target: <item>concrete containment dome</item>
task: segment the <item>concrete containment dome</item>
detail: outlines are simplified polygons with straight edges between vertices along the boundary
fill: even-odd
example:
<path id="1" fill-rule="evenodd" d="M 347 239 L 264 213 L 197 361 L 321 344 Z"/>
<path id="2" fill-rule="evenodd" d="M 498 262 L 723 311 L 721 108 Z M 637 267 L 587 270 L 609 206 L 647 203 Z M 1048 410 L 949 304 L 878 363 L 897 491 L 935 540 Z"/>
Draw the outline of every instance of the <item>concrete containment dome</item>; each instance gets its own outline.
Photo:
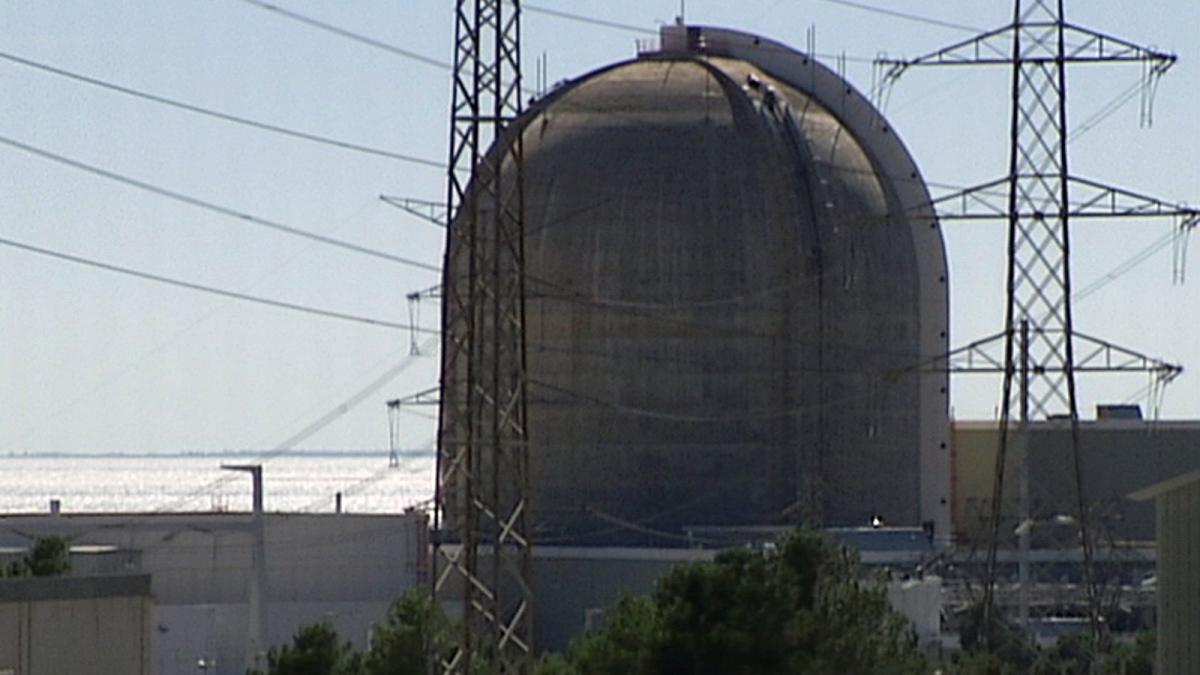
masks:
<path id="1" fill-rule="evenodd" d="M 783 524 L 866 525 L 877 515 L 891 526 L 932 522 L 940 535 L 948 532 L 947 379 L 921 363 L 947 351 L 947 276 L 942 238 L 916 165 L 881 115 L 843 79 L 799 52 L 762 38 L 719 28 L 664 28 L 662 47 L 571 81 L 530 106 L 523 122 L 525 168 L 528 408 L 534 533 L 547 543 L 671 543 L 715 527 Z M 445 326 L 452 327 L 454 307 L 446 306 Z"/>

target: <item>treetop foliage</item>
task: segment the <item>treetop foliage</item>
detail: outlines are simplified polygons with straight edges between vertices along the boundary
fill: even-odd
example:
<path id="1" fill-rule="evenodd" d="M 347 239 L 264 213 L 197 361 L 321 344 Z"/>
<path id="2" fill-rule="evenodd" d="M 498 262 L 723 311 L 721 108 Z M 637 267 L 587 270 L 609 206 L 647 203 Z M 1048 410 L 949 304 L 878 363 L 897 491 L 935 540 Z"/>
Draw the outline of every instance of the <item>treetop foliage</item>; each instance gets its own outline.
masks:
<path id="1" fill-rule="evenodd" d="M 37 577 L 60 576 L 68 573 L 71 569 L 70 558 L 70 543 L 68 539 L 58 536 L 50 536 L 37 539 L 29 554 L 17 561 L 13 561 L 2 570 L 0 576 L 15 577 L 33 576 Z"/>
<path id="2" fill-rule="evenodd" d="M 652 594 L 625 597 L 606 613 L 602 627 L 578 636 L 564 654 L 545 654 L 536 666 L 534 675 L 774 675 L 844 673 L 898 675 L 937 673 L 948 675 L 1089 674 L 1094 659 L 1101 674 L 1151 675 L 1154 650 L 1153 634 L 1143 635 L 1134 644 L 1111 646 L 1100 652 L 1073 635 L 1052 649 L 1040 649 L 1014 626 L 1000 620 L 991 630 L 992 652 L 982 651 L 981 612 L 968 613 L 962 630 L 964 652 L 949 663 L 930 663 L 920 652 L 908 620 L 890 609 L 883 580 L 861 580 L 856 554 L 823 534 L 799 530 L 764 548 L 723 551 L 712 561 L 679 566 L 660 580 Z M 446 617 L 426 589 L 412 589 L 390 607 L 385 623 L 374 630 L 368 651 L 357 655 L 326 623 L 303 628 L 291 644 L 269 651 L 267 675 L 424 675 L 455 652 L 459 628 Z M 486 675 L 499 672 L 484 654 L 472 654 L 473 672 Z"/>
<path id="3" fill-rule="evenodd" d="M 928 665 L 919 651 L 907 620 L 890 610 L 884 584 L 858 580 L 856 555 L 824 535 L 799 530 L 782 538 L 774 547 L 722 551 L 715 560 L 678 567 L 660 581 L 652 595 L 626 598 L 609 613 L 606 627 L 578 638 L 563 658 L 544 661 L 545 674 L 620 675 L 810 673 L 925 673 Z"/>

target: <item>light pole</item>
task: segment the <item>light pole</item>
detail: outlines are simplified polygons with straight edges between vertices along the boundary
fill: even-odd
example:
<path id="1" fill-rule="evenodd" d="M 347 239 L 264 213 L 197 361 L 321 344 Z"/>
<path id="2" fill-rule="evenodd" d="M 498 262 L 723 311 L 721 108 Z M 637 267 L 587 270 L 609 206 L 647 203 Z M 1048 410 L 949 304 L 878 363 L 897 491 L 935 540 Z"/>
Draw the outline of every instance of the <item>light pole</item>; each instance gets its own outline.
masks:
<path id="1" fill-rule="evenodd" d="M 222 464 L 221 469 L 251 473 L 253 489 L 253 507 L 250 528 L 253 539 L 251 562 L 251 572 L 248 585 L 248 636 L 245 661 L 246 668 L 251 669 L 257 667 L 260 655 L 264 653 L 266 648 L 267 614 L 267 603 L 264 595 L 266 586 L 262 466 L 258 464 L 248 465 Z"/>

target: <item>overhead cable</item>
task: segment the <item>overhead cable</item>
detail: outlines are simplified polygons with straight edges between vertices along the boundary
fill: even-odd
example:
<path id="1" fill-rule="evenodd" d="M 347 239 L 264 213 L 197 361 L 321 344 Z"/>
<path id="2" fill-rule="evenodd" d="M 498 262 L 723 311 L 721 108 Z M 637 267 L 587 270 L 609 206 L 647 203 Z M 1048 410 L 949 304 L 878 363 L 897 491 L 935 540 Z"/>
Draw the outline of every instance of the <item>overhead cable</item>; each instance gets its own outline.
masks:
<path id="1" fill-rule="evenodd" d="M 285 9 L 261 0 L 241 0 L 241 1 L 279 14 L 286 17 L 334 34 L 410 59 L 445 70 L 453 70 L 452 64 L 386 43 L 375 39 L 299 13 Z M 520 91 L 531 96 L 538 96 L 538 92 L 530 88 L 522 87 Z"/>
<path id="2" fill-rule="evenodd" d="M 1155 254 L 1172 244 L 1176 235 L 1176 231 L 1170 231 L 1119 264 L 1107 273 L 1083 288 L 1073 293 L 1071 298 L 1077 302 L 1096 292 L 1108 284 L 1116 280 L 1150 258 Z"/>
<path id="3" fill-rule="evenodd" d="M 612 28 L 625 31 L 651 35 L 657 35 L 658 31 L 639 26 L 586 16 L 528 4 L 522 4 L 522 9 L 532 13 L 537 13 L 583 23 Z"/>
<path id="4" fill-rule="evenodd" d="M 241 0 L 244 2 L 316 28 L 407 58 L 435 67 L 450 71 L 453 67 L 450 63 L 404 49 L 302 14 L 288 10 L 261 0 Z"/>
<path id="5" fill-rule="evenodd" d="M 52 161 L 165 197 L 259 226 L 268 228 L 358 253 L 434 272 L 441 272 L 438 266 L 394 255 L 341 240 L 325 236 L 259 217 L 148 183 L 69 158 L 1 135 L 0 143 Z"/>
<path id="6" fill-rule="evenodd" d="M 821 0 L 828 3 L 857 9 L 869 12 L 915 22 L 977 33 L 982 32 L 984 29 L 924 16 L 887 9 L 868 4 L 846 0 Z"/>
<path id="7" fill-rule="evenodd" d="M 374 379 L 343 402 L 319 417 L 268 451 L 258 455 L 252 463 L 263 464 L 283 454 L 327 427 L 366 400 L 417 361 L 410 354 L 406 356 L 391 366 L 382 374 Z M 232 476 L 225 474 L 202 486 L 177 497 L 156 510 L 161 512 L 173 510 L 199 497 L 210 494 L 214 489 L 234 480 Z M 431 342 L 437 338 L 431 338 Z"/>
<path id="8" fill-rule="evenodd" d="M 1140 94 L 1143 86 L 1143 82 L 1137 81 L 1114 97 L 1084 121 L 1068 132 L 1068 144 L 1072 142 L 1094 128 Z"/>
<path id="9" fill-rule="evenodd" d="M 409 330 L 423 333 L 438 334 L 438 330 L 356 315 L 256 296 L 158 275 L 33 245 L 5 238 L 0 238 L 0 244 L 40 255 L 172 286 L 218 295 L 225 297 L 347 321 L 394 329 Z"/>
<path id="10" fill-rule="evenodd" d="M 635 25 L 629 24 L 542 7 L 522 4 L 522 10 L 572 21 L 646 35 L 659 35 L 659 31 Z M 851 62 L 862 63 L 874 63 L 876 59 L 871 57 L 851 56 L 844 54 L 813 53 L 809 56 L 832 61 L 840 59 Z M 759 45 L 759 49 L 770 50 L 777 49 L 766 45 Z"/>
<path id="11" fill-rule="evenodd" d="M 442 169 L 446 168 L 443 162 L 362 145 L 296 130 L 219 111 L 138 90 L 28 59 L 6 52 L 0 52 L 0 58 L 22 65 L 55 75 L 149 101 L 222 120 L 292 137 L 354 151 Z"/>
<path id="12" fill-rule="evenodd" d="M 530 379 L 529 384 L 582 402 L 633 416 L 659 420 L 697 424 L 724 423 L 769 419 L 798 418 L 828 409 L 840 407 L 870 398 L 872 394 L 862 393 L 831 400 L 825 400 L 812 404 L 749 410 L 743 413 L 699 414 L 684 414 L 662 409 L 653 409 L 629 405 L 616 400 L 607 400 L 587 393 L 556 385 L 545 381 Z"/>

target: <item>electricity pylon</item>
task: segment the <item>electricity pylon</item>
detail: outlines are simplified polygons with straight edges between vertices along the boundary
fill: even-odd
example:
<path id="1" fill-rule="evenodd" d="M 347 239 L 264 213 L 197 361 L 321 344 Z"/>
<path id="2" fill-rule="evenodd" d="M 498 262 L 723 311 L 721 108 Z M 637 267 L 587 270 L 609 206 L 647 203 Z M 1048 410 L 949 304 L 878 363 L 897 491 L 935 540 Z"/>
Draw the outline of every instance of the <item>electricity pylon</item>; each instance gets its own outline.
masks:
<path id="1" fill-rule="evenodd" d="M 523 151 L 517 120 L 521 116 L 520 0 L 457 0 L 447 204 L 447 247 L 442 284 L 443 308 L 442 385 L 438 443 L 434 551 L 434 590 L 436 599 L 462 613 L 456 653 L 442 664 L 443 673 L 472 673 L 477 655 L 497 665 L 500 673 L 528 673 L 532 664 L 532 554 L 528 524 L 529 466 L 526 420 Z"/>
<path id="2" fill-rule="evenodd" d="M 1079 370 L 1078 346 L 1101 344 L 1134 358 L 1131 367 L 1094 370 L 1131 370 L 1139 366 L 1169 379 L 1179 369 L 1075 332 L 1071 308 L 1070 225 L 1075 219 L 1141 216 L 1171 216 L 1179 219 L 1181 230 L 1195 227 L 1198 212 L 1070 174 L 1068 161 L 1067 70 L 1068 64 L 1133 62 L 1142 64 L 1149 78 L 1161 77 L 1177 57 L 1069 23 L 1064 18 L 1063 0 L 1015 0 L 1012 23 L 912 60 L 881 60 L 888 83 L 913 66 L 1007 65 L 1012 70 L 1009 168 L 1008 175 L 935 201 L 941 219 L 1005 218 L 1008 222 L 1006 307 L 1001 365 L 1004 378 L 983 604 L 985 635 L 990 633 L 1006 457 L 1014 408 L 1019 422 L 1015 435 L 1023 441 L 1026 422 L 1033 417 L 1067 416 L 1071 424 L 1072 456 L 1071 476 L 1087 594 L 1090 632 L 1099 640 L 1098 598 L 1093 573 L 1093 540 L 1082 476 L 1076 374 Z M 1022 373 L 1021 395 L 1014 400 L 1012 385 Z M 1003 187 L 1002 203 L 997 203 L 996 191 Z"/>

